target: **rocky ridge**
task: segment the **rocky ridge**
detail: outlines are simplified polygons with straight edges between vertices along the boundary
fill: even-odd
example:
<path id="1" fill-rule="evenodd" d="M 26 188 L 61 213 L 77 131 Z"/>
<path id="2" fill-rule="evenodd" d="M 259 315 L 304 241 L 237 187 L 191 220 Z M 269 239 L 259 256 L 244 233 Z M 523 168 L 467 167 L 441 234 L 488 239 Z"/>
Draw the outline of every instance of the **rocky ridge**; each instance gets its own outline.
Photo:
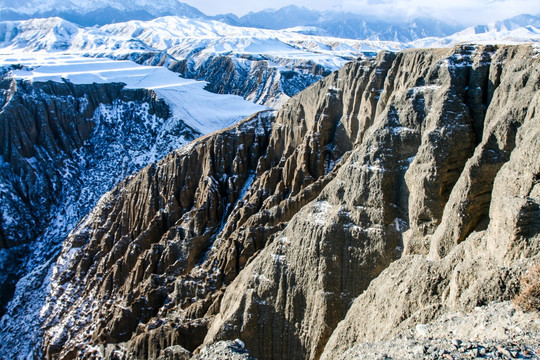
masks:
<path id="1" fill-rule="evenodd" d="M 1 83 L 0 132 L 3 138 L 0 168 L 0 200 L 3 204 L 0 225 L 1 285 L 2 289 L 1 306 L 0 356 L 21 357 L 32 351 L 40 325 L 39 311 L 44 304 L 48 291 L 50 270 L 60 251 L 62 242 L 79 220 L 95 206 L 99 197 L 120 180 L 200 135 L 180 120 L 169 118 L 169 107 L 150 90 L 125 89 L 123 84 L 102 84 L 80 85 L 53 82 L 33 83 L 4 78 Z"/>
<path id="2" fill-rule="evenodd" d="M 333 176 L 335 165 L 351 146 L 352 140 L 339 144 L 335 136 L 346 140 L 347 134 L 335 135 L 342 106 L 352 118 L 355 110 L 351 94 L 343 97 L 328 82 L 314 85 L 312 92 L 301 96 L 291 106 L 306 102 L 304 110 L 292 112 L 286 108 L 264 121 L 268 124 L 248 125 L 259 118 L 248 121 L 237 129 L 227 130 L 218 135 L 203 138 L 190 147 L 190 151 L 171 154 L 169 163 L 157 165 L 171 173 L 171 178 L 190 178 L 189 184 L 182 185 L 185 180 L 176 180 L 171 186 L 169 198 L 176 193 L 199 194 L 208 196 L 210 178 L 220 191 L 212 196 L 216 199 L 224 198 L 225 202 L 215 210 L 217 200 L 206 206 L 187 201 L 179 212 L 187 214 L 184 220 L 169 220 L 154 233 L 148 243 L 159 242 L 165 250 L 170 240 L 183 236 L 188 243 L 202 236 L 214 242 L 200 242 L 204 245 L 189 256 L 196 258 L 207 252 L 204 262 L 198 265 L 193 261 L 185 267 L 186 274 L 179 277 L 165 277 L 168 271 L 178 272 L 177 264 L 164 263 L 158 272 L 166 283 L 173 283 L 162 288 L 167 302 L 160 311 L 165 313 L 177 306 L 188 309 L 178 314 L 179 324 L 170 329 L 159 322 L 148 323 L 135 333 L 126 333 L 135 344 L 128 344 L 127 348 L 145 358 L 150 350 L 145 347 L 138 349 L 140 343 L 149 343 L 148 337 L 161 336 L 162 331 L 177 333 L 176 340 L 189 349 L 193 346 L 180 341 L 179 336 L 196 339 L 196 334 L 183 330 L 182 324 L 201 328 L 200 333 L 204 336 L 207 320 L 198 323 L 191 321 L 216 310 L 212 303 L 220 297 L 218 289 L 235 277 L 252 255 L 259 251 L 302 205 L 313 199 Z M 244 132 L 259 132 L 268 127 L 267 134 L 257 141 L 258 147 L 265 143 L 264 149 L 250 155 L 250 168 L 227 165 L 231 160 L 247 163 L 245 151 Z M 102 272 L 88 275 L 80 270 L 78 261 L 64 260 L 59 261 L 69 267 L 66 272 L 70 277 L 79 272 L 83 278 L 71 282 L 74 288 L 95 277 L 101 284 L 104 278 Z M 54 317 L 64 315 L 66 308 L 56 309 L 54 305 L 59 295 L 51 299 L 53 334 L 69 331 L 64 323 Z M 130 206 L 136 214 L 134 218 L 153 218 L 146 213 L 154 197 L 146 197 L 142 203 L 147 203 L 146 207 L 123 205 L 103 219 L 117 217 L 121 208 Z M 366 63 L 347 70 L 355 75 L 339 81 L 349 90 L 356 85 L 355 76 L 364 72 Z M 94 252 L 101 240 L 96 239 L 94 244 L 77 241 L 82 247 L 79 257 L 88 251 Z M 170 168 L 173 161 L 190 161 L 179 176 Z M 205 168 L 200 183 L 196 180 L 201 173 L 199 167 L 203 160 L 223 165 Z M 356 106 L 371 107 L 377 93 L 373 93 Z M 365 77 L 363 86 L 382 86 L 380 78 L 372 79 Z M 104 324 L 109 329 L 126 325 L 111 313 L 110 320 L 118 325 Z M 140 282 L 124 284 L 126 294 L 133 293 Z M 132 310 L 125 317 L 135 323 L 139 323 L 140 311 L 134 314 Z M 234 142 L 223 142 L 222 137 L 227 138 L 237 133 L 244 136 Z M 71 310 L 75 314 L 81 307 L 88 306 L 81 295 L 78 305 Z M 245 186 L 245 194 L 242 201 L 234 200 Z M 146 233 L 155 226 L 146 224 L 139 230 Z M 101 226 L 108 234 L 114 221 L 107 221 L 109 225 Z M 312 96 L 320 91 L 329 94 L 320 98 Z M 188 230 L 193 222 L 197 225 L 195 234 Z M 70 246 L 65 247 L 65 256 L 72 255 Z M 117 284 L 106 291 L 117 294 Z M 128 191 L 123 202 L 129 202 L 132 194 Z M 239 159 L 228 158 L 241 150 Z M 90 239 L 104 234 L 90 232 Z M 114 344 L 109 334 L 105 332 L 104 338 Z M 157 327 L 161 332 L 142 330 Z M 64 299 L 74 298 L 68 290 Z M 82 345 L 84 337 L 73 341 Z M 218 212 L 210 217 L 209 208 Z M 200 160 L 190 160 L 196 153 Z M 294 168 L 297 163 L 303 164 L 301 169 Z M 214 283 L 213 288 L 207 290 L 208 283 Z M 99 296 L 93 306 L 99 306 Z M 58 286 L 61 294 L 65 287 Z M 112 198 L 103 201 L 114 203 Z M 131 178 L 129 184 L 138 182 Z M 153 274 L 147 271 L 145 277 Z M 287 142 L 279 141 L 287 137 Z M 208 152 L 218 146 L 218 150 Z M 151 350 L 159 353 L 159 348 Z M 98 261 L 105 266 L 104 260 Z"/>
<path id="3" fill-rule="evenodd" d="M 316 359 L 338 358 L 360 343 L 391 340 L 402 332 L 456 310 L 467 312 L 492 301 L 511 299 L 519 288 L 519 278 L 531 263 L 539 261 L 539 131 L 537 114 L 539 78 L 537 50 L 531 46 L 462 46 L 449 49 L 380 53 L 376 59 L 353 62 L 294 97 L 276 114 L 260 114 L 234 127 L 204 138 L 120 183 L 67 239 L 52 279 L 43 349 L 46 358 L 157 358 L 168 353 L 190 351 L 225 340 L 240 339 L 253 357 L 259 358 Z"/>
<path id="4" fill-rule="evenodd" d="M 90 339 L 97 344 L 126 342 L 131 339 L 130 350 L 143 356 L 158 356 L 160 351 L 148 346 L 148 337 L 155 338 L 166 346 L 180 344 L 189 350 L 194 350 L 206 324 L 204 320 L 181 323 L 169 322 L 163 323 L 154 317 L 160 312 L 167 313 L 177 305 L 193 316 L 208 308 L 216 298 L 219 281 L 218 274 L 198 274 L 193 269 L 208 257 L 207 251 L 215 240 L 215 235 L 223 226 L 223 220 L 242 194 L 249 187 L 257 167 L 257 161 L 266 149 L 272 115 L 263 113 L 245 121 L 233 128 L 204 137 L 184 148 L 172 153 L 156 165 L 151 165 L 138 174 L 124 181 L 102 199 L 100 204 L 70 236 L 59 261 L 65 269 L 52 275 L 55 280 L 45 313 L 49 316 L 46 325 L 51 329 L 46 335 L 47 355 L 62 350 L 60 357 L 77 357 L 77 347 Z M 68 326 L 63 320 L 66 316 L 79 318 L 80 313 L 88 314 L 87 321 L 81 318 L 77 327 Z M 84 287 L 92 292 L 93 301 L 89 301 Z M 96 316 L 96 311 L 101 320 L 97 323 L 88 321 Z M 107 223 L 96 227 L 92 224 L 106 219 Z M 198 298 L 202 301 L 194 305 L 192 299 Z M 206 281 L 193 281 L 201 276 Z"/>
<path id="5" fill-rule="evenodd" d="M 332 72 L 332 68 L 319 64 L 316 60 L 298 59 L 290 60 L 277 58 L 270 58 L 264 55 L 255 56 L 250 54 L 223 55 L 219 54 L 209 55 L 201 51 L 194 50 L 190 52 L 188 60 L 178 53 L 174 54 L 169 54 L 161 52 L 140 52 L 136 51 L 121 55 L 104 55 L 117 60 L 130 60 L 142 65 L 159 66 L 164 66 L 186 78 L 207 81 L 208 85 L 205 89 L 214 93 L 239 95 L 249 101 L 266 106 L 278 108 L 290 98 Z M 276 64 L 283 65 L 277 68 Z"/>

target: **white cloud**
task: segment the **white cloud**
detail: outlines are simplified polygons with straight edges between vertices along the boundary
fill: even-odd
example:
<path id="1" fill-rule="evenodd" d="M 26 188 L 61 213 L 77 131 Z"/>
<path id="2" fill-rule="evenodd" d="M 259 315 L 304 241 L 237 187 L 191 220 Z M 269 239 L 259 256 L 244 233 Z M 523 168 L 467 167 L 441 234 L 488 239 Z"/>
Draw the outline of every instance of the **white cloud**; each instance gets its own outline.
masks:
<path id="1" fill-rule="evenodd" d="M 333 1 L 325 0 L 261 0 L 248 2 L 244 0 L 228 0 L 220 3 L 214 0 L 182 0 L 210 15 L 231 12 L 241 16 L 250 11 L 258 11 L 268 8 L 279 8 L 291 4 L 319 10 L 338 10 L 354 12 L 374 16 L 398 18 L 425 16 L 434 16 L 441 19 L 463 23 L 468 25 L 485 23 L 506 18 L 525 13 L 540 14 L 540 0 L 534 0 L 394 0 L 337 0 Z"/>

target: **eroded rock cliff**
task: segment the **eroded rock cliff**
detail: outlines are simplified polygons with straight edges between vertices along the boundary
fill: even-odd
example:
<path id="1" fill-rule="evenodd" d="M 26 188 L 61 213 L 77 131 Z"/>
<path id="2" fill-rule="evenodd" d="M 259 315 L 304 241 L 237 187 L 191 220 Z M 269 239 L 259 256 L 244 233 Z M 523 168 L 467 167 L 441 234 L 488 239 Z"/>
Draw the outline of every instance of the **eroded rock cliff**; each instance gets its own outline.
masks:
<path id="1" fill-rule="evenodd" d="M 375 59 L 353 62 L 292 98 L 277 114 L 261 114 L 196 142 L 126 180 L 109 193 L 68 238 L 56 268 L 46 313 L 47 319 L 43 350 L 47 358 L 155 358 L 176 354 L 185 357 L 205 345 L 214 350 L 221 340 L 241 339 L 252 356 L 261 359 L 311 359 L 340 357 L 357 343 L 392 338 L 400 329 L 435 319 L 446 311 L 468 310 L 491 301 L 509 299 L 518 288 L 522 270 L 539 259 L 540 163 L 540 128 L 537 114 L 540 61 L 533 46 L 463 46 L 450 49 L 381 53 Z"/>
<path id="2" fill-rule="evenodd" d="M 51 266 L 60 252 L 63 240 L 81 218 L 93 208 L 100 196 L 122 179 L 200 135 L 181 120 L 169 117 L 169 107 L 150 90 L 125 89 L 123 84 L 101 84 L 79 85 L 53 82 L 35 83 L 5 79 L 0 86 L 0 132 L 2 140 L 0 144 L 0 200 L 2 210 L 0 214 L 0 330 L 0 357 L 25 357 L 35 345 L 40 324 L 39 313 L 47 295 Z"/>

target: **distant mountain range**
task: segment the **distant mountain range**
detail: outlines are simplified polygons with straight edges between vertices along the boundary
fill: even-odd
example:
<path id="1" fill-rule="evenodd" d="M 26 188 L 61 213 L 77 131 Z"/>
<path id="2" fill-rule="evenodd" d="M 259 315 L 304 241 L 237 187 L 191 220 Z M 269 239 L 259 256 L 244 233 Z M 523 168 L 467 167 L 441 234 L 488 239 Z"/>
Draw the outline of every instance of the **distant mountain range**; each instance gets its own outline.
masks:
<path id="1" fill-rule="evenodd" d="M 161 0 L 157 1 L 143 0 L 128 0 L 123 2 L 108 0 L 98 0 L 89 2 L 82 0 L 22 0 L 15 3 L 11 0 L 0 0 L 0 20 L 24 20 L 35 18 L 60 17 L 69 21 L 85 26 L 101 25 L 132 20 L 149 20 L 164 16 L 176 16 L 192 18 L 207 18 L 207 16 L 194 7 L 176 0 Z"/>
<path id="2" fill-rule="evenodd" d="M 210 82 L 207 89 L 215 92 L 239 95 L 253 102 L 277 108 L 298 92 L 341 67 L 347 62 L 366 54 L 370 56 L 382 50 L 397 51 L 405 47 L 404 43 L 346 39 L 305 35 L 297 31 L 258 29 L 233 26 L 214 20 L 180 18 L 176 16 L 167 16 L 148 21 L 137 20 L 105 25 L 101 27 L 83 27 L 57 17 L 17 21 L 0 21 L 0 51 L 8 54 L 37 52 L 60 53 L 65 52 L 94 57 L 105 57 L 117 60 L 133 60 L 140 64 L 164 66 L 186 77 Z"/>
<path id="3" fill-rule="evenodd" d="M 398 51 L 406 48 L 445 47 L 461 43 L 496 44 L 540 41 L 540 16 L 523 15 L 490 24 L 473 26 L 447 36 L 429 36 L 415 32 L 422 27 L 400 28 L 389 25 L 386 29 L 380 24 L 380 34 L 364 40 L 347 39 L 320 35 L 329 34 L 324 29 L 305 23 L 289 23 L 297 26 L 279 30 L 227 25 L 225 22 L 200 18 L 189 18 L 186 12 L 185 16 L 166 16 L 147 21 L 134 20 L 104 25 L 84 27 L 57 17 L 16 21 L 0 21 L 0 50 L 10 53 L 30 52 L 69 53 L 94 57 L 105 57 L 117 60 L 131 60 L 144 65 L 164 66 L 185 77 L 209 82 L 207 90 L 219 93 L 239 95 L 252 102 L 277 108 L 295 94 L 351 61 L 363 56 L 372 56 L 383 50 Z M 314 21 L 316 13 L 302 8 L 289 7 L 270 13 L 289 13 L 295 10 L 307 12 L 306 20 Z M 385 32 L 388 36 L 393 31 L 393 37 L 416 39 L 412 41 L 393 41 L 377 40 Z M 149 8 L 157 14 L 167 8 L 161 3 L 162 9 Z M 234 19 L 231 14 L 229 20 L 239 22 L 239 18 Z M 197 17 L 196 8 L 191 14 Z M 260 26 L 271 26 L 269 22 Z M 127 10 L 119 7 L 118 11 Z"/>
<path id="4" fill-rule="evenodd" d="M 426 17 L 403 21 L 379 18 L 346 12 L 326 11 L 319 11 L 293 5 L 287 6 L 276 10 L 272 9 L 249 13 L 241 17 L 231 14 L 208 16 L 194 7 L 176 0 L 165 0 L 157 2 L 148 0 L 132 0 L 121 2 L 109 0 L 100 0 L 89 2 L 81 0 L 22 0 L 15 3 L 11 0 L 0 0 L 0 21 L 15 20 L 24 20 L 36 18 L 59 17 L 83 26 L 103 25 L 134 20 L 146 21 L 165 16 L 175 16 L 193 19 L 208 20 L 215 20 L 234 26 L 279 30 L 292 28 L 297 32 L 305 34 L 353 39 L 379 41 L 392 41 L 406 43 L 428 38 L 444 38 L 464 31 L 468 34 L 477 34 L 494 31 L 509 31 L 528 26 L 540 27 L 540 16 L 523 15 L 489 25 L 480 25 L 467 29 L 462 25 Z"/>
<path id="5" fill-rule="evenodd" d="M 345 38 L 408 42 L 427 37 L 444 37 L 464 29 L 462 26 L 427 18 L 414 19 L 410 21 L 397 22 L 381 19 L 375 19 L 362 15 L 344 12 L 318 11 L 292 5 L 276 10 L 266 10 L 249 13 L 241 17 L 231 14 L 208 16 L 192 6 L 173 0 L 154 2 L 147 0 L 133 0 L 121 3 L 108 0 L 85 2 L 81 0 L 27 0 L 19 1 L 15 4 L 10 0 L 0 0 L 0 21 L 11 20 L 22 20 L 56 16 L 84 26 L 102 25 L 133 20 L 149 20 L 163 16 L 175 16 L 220 21 L 230 25 L 278 30 L 293 27 L 308 27 L 307 32 L 312 35 L 321 35 Z"/>
<path id="6" fill-rule="evenodd" d="M 216 19 L 233 25 L 271 29 L 281 29 L 300 26 L 309 27 L 310 34 L 346 38 L 407 42 L 427 37 L 445 37 L 465 28 L 459 25 L 428 18 L 420 18 L 400 22 L 374 18 L 353 13 L 328 11 L 322 12 L 301 7 L 291 5 L 276 10 L 270 9 L 257 12 L 251 12 L 239 18 L 232 14 L 218 15 Z"/>
<path id="7" fill-rule="evenodd" d="M 472 26 L 448 36 L 440 38 L 434 37 L 429 37 L 413 41 L 407 45 L 413 47 L 444 47 L 462 43 L 492 44 L 499 43 L 511 44 L 512 43 L 535 42 L 540 41 L 540 15 L 535 15 L 523 14 L 509 19 L 493 22 L 488 24 Z"/>

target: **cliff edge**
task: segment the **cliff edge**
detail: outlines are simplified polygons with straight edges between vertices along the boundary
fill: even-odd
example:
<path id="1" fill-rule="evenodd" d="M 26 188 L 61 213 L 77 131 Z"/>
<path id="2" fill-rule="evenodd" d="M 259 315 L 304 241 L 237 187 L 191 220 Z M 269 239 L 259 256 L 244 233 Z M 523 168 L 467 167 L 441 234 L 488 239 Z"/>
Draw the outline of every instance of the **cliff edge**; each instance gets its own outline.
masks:
<path id="1" fill-rule="evenodd" d="M 534 46 L 460 46 L 450 49 L 421 49 L 394 53 L 382 52 L 375 59 L 352 62 L 294 97 L 278 113 L 261 113 L 232 128 L 204 137 L 120 183 L 68 237 L 54 272 L 48 304 L 44 312 L 47 319 L 42 349 L 46 358 L 171 358 L 238 347 L 235 338 L 257 359 L 346 359 L 352 348 L 373 341 L 390 341 L 419 325 L 426 326 L 457 310 L 466 313 L 493 302 L 511 300 L 519 290 L 522 273 L 540 260 L 540 90 L 540 59 Z"/>

